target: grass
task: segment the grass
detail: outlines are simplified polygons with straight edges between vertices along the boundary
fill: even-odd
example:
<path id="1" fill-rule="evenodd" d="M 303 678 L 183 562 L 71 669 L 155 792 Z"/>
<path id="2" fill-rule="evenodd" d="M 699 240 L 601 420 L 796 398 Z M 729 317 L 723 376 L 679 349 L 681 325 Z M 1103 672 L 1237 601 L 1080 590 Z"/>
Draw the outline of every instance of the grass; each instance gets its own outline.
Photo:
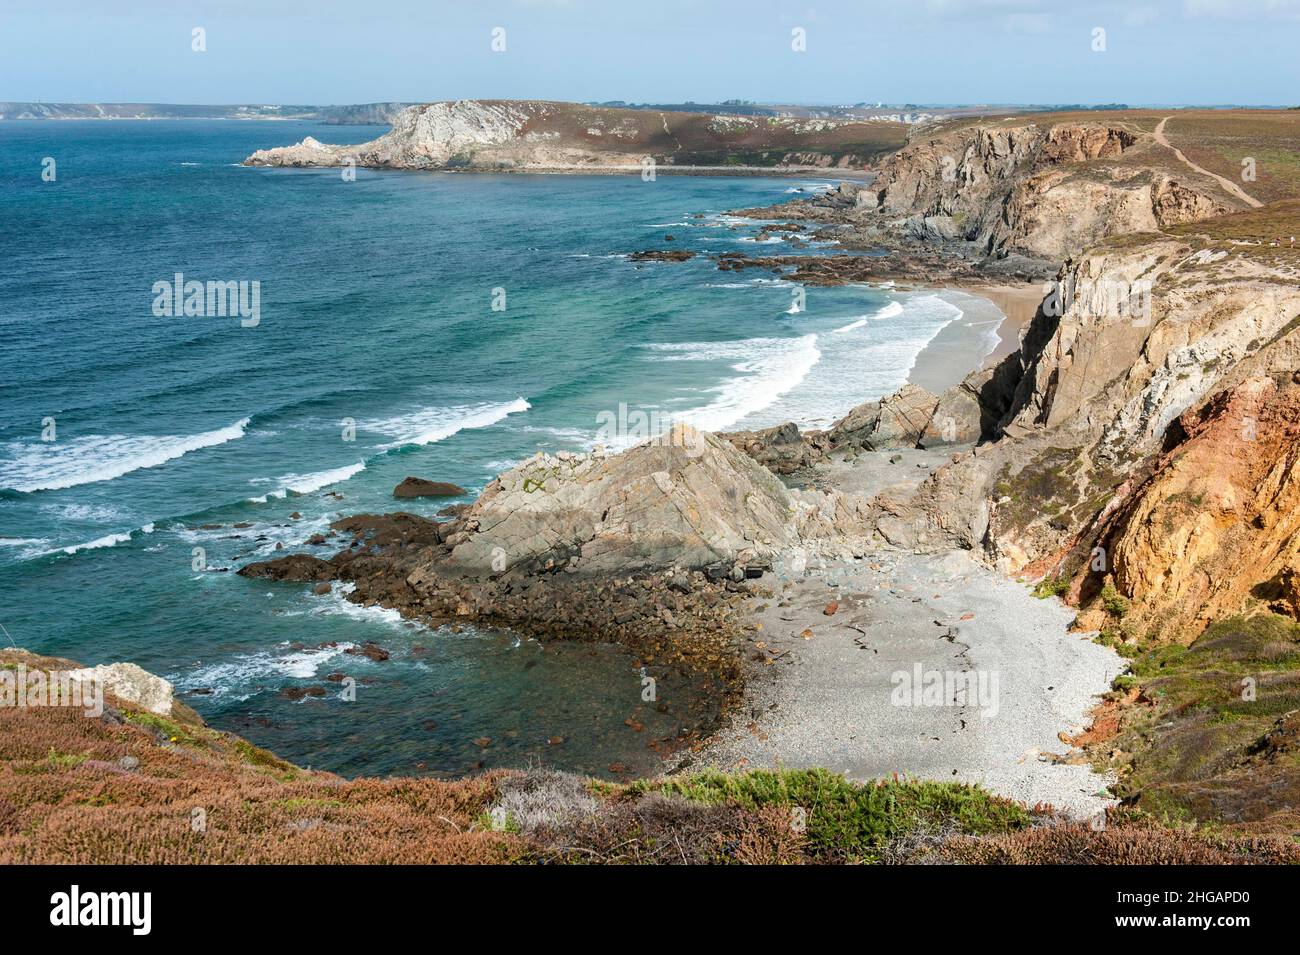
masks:
<path id="1" fill-rule="evenodd" d="M 1062 596 L 1070 590 L 1070 581 L 1068 577 L 1046 577 L 1037 583 L 1032 592 L 1034 596 L 1040 599 L 1045 599 Z"/>
<path id="2" fill-rule="evenodd" d="M 136 725 L 152 729 L 170 742 L 186 746 L 200 746 L 204 743 L 186 727 L 174 720 L 147 711 L 133 710 L 123 713 L 125 720 Z"/>
<path id="3" fill-rule="evenodd" d="M 1287 199 L 1274 202 L 1262 208 L 1240 212 L 1192 223 L 1186 223 L 1171 227 L 1166 231 L 1175 236 L 1199 241 L 1203 248 L 1227 252 L 1231 255 L 1244 255 L 1267 264 L 1295 267 L 1300 264 L 1300 244 L 1290 246 L 1291 236 L 1300 237 L 1300 199 Z"/>
<path id="4" fill-rule="evenodd" d="M 944 831 L 971 834 L 1005 833 L 1029 826 L 1032 818 L 1025 808 L 968 784 L 888 781 L 877 784 L 857 784 L 824 769 L 803 770 L 753 771 L 736 776 L 712 771 L 678 780 L 635 784 L 632 791 L 668 793 L 708 806 L 734 805 L 751 811 L 775 807 L 788 813 L 800 808 L 805 815 L 807 851 L 816 859 L 856 862 L 877 862 L 891 842 L 912 834 Z"/>
<path id="5" fill-rule="evenodd" d="M 1181 150 L 1193 162 L 1236 183 L 1253 197 L 1265 203 L 1300 198 L 1300 114 L 1293 110 L 1216 110 L 1212 111 L 1179 111 L 1166 123 L 1165 133 L 1170 142 Z M 1242 159 L 1254 158 L 1256 166 L 1256 181 L 1242 182 Z"/>
<path id="6" fill-rule="evenodd" d="M 1101 590 L 1100 597 L 1102 604 L 1108 614 L 1118 619 L 1123 618 L 1129 609 L 1129 602 L 1118 591 L 1112 582 L 1108 581 Z"/>
<path id="7" fill-rule="evenodd" d="M 1153 647 L 1135 657 L 1120 689 L 1141 688 L 1143 696 L 1154 704 L 1131 713 L 1115 739 L 1101 744 L 1125 754 L 1117 762 L 1122 774 L 1119 791 L 1129 804 L 1168 820 L 1293 825 L 1294 808 L 1300 805 L 1300 625 L 1288 617 L 1267 613 L 1229 618 L 1213 623 L 1191 646 L 1167 645 Z"/>

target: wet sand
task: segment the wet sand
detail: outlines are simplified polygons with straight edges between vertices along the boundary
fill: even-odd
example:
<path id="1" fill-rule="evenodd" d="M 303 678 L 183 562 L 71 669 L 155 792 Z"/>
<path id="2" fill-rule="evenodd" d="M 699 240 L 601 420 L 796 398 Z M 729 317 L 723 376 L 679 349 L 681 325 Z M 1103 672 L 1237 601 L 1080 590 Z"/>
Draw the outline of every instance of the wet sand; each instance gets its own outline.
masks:
<path id="1" fill-rule="evenodd" d="M 990 367 L 1018 349 L 1021 331 L 1033 317 L 1044 294 L 1039 285 L 974 285 L 918 292 L 913 294 L 936 294 L 962 310 L 962 316 L 944 328 L 918 355 L 909 374 L 909 381 L 937 394 L 959 383 L 973 370 Z"/>

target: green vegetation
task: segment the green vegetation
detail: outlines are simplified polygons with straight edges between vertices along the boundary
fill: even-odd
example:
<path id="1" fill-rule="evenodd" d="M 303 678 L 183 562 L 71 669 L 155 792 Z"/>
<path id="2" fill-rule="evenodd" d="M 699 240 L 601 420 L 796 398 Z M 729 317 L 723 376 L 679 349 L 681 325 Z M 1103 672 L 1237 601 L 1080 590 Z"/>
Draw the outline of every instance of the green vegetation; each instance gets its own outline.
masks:
<path id="1" fill-rule="evenodd" d="M 202 744 L 201 740 L 191 733 L 190 729 L 175 721 L 147 711 L 132 710 L 123 713 L 124 717 L 127 721 L 153 730 L 165 738 L 169 742 L 187 746 L 198 746 Z"/>
<path id="2" fill-rule="evenodd" d="M 1116 618 L 1123 618 L 1130 608 L 1127 599 L 1121 595 L 1112 583 L 1108 581 L 1103 587 L 1100 596 L 1104 609 L 1112 616 Z"/>
<path id="3" fill-rule="evenodd" d="M 253 766 L 272 770 L 278 774 L 284 779 L 291 780 L 297 777 L 299 773 L 298 767 L 276 757 L 271 753 L 252 744 L 242 739 L 236 738 L 233 743 L 234 751 L 243 762 Z"/>
<path id="4" fill-rule="evenodd" d="M 1191 646 L 1165 645 L 1150 649 L 1134 658 L 1125 687 L 1140 686 L 1145 697 L 1155 702 L 1129 719 L 1116 739 L 1103 744 L 1129 754 L 1122 766 L 1120 793 L 1138 808 L 1167 820 L 1256 822 L 1300 804 L 1300 670 L 1300 624 L 1289 618 L 1267 613 L 1247 617 L 1237 616 L 1214 623 Z"/>
<path id="5" fill-rule="evenodd" d="M 1031 814 L 1021 806 L 966 784 L 923 782 L 884 782 L 877 784 L 857 784 L 824 769 L 755 771 L 739 775 L 710 772 L 681 779 L 633 784 L 631 791 L 669 793 L 708 806 L 733 805 L 750 811 L 774 807 L 792 812 L 803 809 L 809 855 L 830 860 L 876 862 L 889 842 L 911 834 L 958 833 L 975 835 L 1016 831 L 1031 825 Z"/>
<path id="6" fill-rule="evenodd" d="M 1068 592 L 1070 585 L 1069 578 L 1063 577 L 1046 577 L 1037 583 L 1032 594 L 1039 599 L 1046 599 L 1061 596 Z"/>

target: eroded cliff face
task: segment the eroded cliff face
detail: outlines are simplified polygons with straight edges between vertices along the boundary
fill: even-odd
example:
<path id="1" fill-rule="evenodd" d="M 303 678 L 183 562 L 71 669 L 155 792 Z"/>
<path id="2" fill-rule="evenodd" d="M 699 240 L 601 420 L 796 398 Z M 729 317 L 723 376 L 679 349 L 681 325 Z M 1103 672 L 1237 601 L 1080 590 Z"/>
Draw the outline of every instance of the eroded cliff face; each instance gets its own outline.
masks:
<path id="1" fill-rule="evenodd" d="M 1137 158 L 1153 147 L 1150 135 L 1116 126 L 1032 123 L 1018 126 L 980 125 L 954 129 L 911 144 L 883 161 L 873 186 L 856 192 L 856 213 L 881 219 L 894 231 L 923 238 L 966 241 L 989 254 L 1019 253 L 1058 261 L 1108 236 L 1157 230 L 1178 223 L 1200 220 L 1231 211 L 1225 202 Z"/>
<path id="2" fill-rule="evenodd" d="M 891 124 L 774 118 L 760 122 L 752 118 L 592 107 L 581 104 L 528 100 L 463 100 L 409 106 L 394 117 L 391 131 L 372 141 L 356 145 L 326 145 L 310 137 L 295 145 L 254 152 L 243 164 L 257 166 L 355 166 L 409 169 L 563 169 L 622 165 L 636 170 L 648 155 L 666 164 L 756 164 L 776 167 L 857 168 L 867 160 L 863 152 L 891 148 Z"/>
<path id="3" fill-rule="evenodd" d="M 1300 604 L 1297 582 L 1300 520 L 1297 457 L 1300 453 L 1300 261 L 1270 253 L 1267 245 L 1190 235 L 1165 237 L 1124 247 L 1100 247 L 1062 269 L 1059 295 L 1046 299 L 1021 348 L 999 371 L 1003 386 L 986 390 L 981 402 L 1000 413 L 999 438 L 937 472 L 914 499 L 882 501 L 881 532 L 908 542 L 954 542 L 978 550 L 1009 573 L 1058 579 L 1083 609 L 1086 626 L 1122 628 L 1135 635 L 1190 639 L 1214 619 L 1258 603 L 1293 614 Z"/>
<path id="4" fill-rule="evenodd" d="M 1132 603 L 1123 624 L 1140 632 L 1162 636 L 1195 635 L 1215 620 L 1233 614 L 1254 597 L 1278 612 L 1296 616 L 1300 608 L 1297 574 L 1300 570 L 1300 387 L 1266 377 L 1253 378 L 1219 394 L 1177 419 L 1177 432 L 1186 436 L 1157 462 L 1151 476 L 1137 488 L 1102 530 L 1098 538 L 1110 554 L 1115 587 Z M 1106 623 L 1104 606 L 1091 616 L 1099 626 Z"/>

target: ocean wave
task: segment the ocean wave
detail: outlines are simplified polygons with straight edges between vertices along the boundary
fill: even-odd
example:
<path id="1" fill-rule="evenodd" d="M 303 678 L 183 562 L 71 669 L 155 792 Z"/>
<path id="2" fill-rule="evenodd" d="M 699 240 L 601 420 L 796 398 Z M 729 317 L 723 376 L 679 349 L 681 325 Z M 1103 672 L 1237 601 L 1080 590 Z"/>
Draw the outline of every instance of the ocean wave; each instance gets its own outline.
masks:
<path id="1" fill-rule="evenodd" d="M 866 325 L 869 320 L 878 320 L 896 317 L 904 312 L 904 307 L 899 301 L 892 301 L 870 316 L 860 316 L 852 322 L 844 326 L 835 329 L 834 333 L 839 334 L 846 333 Z"/>
<path id="2" fill-rule="evenodd" d="M 355 582 L 342 583 L 334 583 L 329 593 L 322 596 L 308 613 L 314 616 L 342 616 L 353 620 L 407 628 L 415 625 L 404 619 L 397 610 L 374 605 L 366 606 L 348 600 L 346 596 L 355 590 Z"/>
<path id="3" fill-rule="evenodd" d="M 150 534 L 154 532 L 156 524 L 150 523 L 143 526 L 137 531 L 110 534 L 85 543 L 73 545 L 61 548 L 56 551 L 47 551 L 46 554 L 59 553 L 70 555 L 83 551 L 111 547 L 130 541 L 137 534 Z"/>
<path id="4" fill-rule="evenodd" d="M 283 475 L 276 479 L 280 486 L 277 490 L 269 492 L 259 497 L 249 498 L 250 502 L 265 503 L 272 498 L 284 498 L 291 492 L 297 494 L 307 494 L 344 481 L 364 470 L 366 466 L 364 462 L 358 462 L 352 465 L 348 465 L 333 469 L 300 475 L 296 474 Z"/>
<path id="5" fill-rule="evenodd" d="M 763 408 L 732 425 L 740 429 L 760 428 L 791 420 L 803 428 L 825 427 L 861 402 L 879 399 L 905 385 L 919 355 L 945 327 L 962 316 L 961 309 L 935 294 L 910 294 L 897 302 L 889 302 L 873 313 L 861 316 L 842 328 L 856 328 L 853 334 L 826 334 L 819 342 L 821 357 L 814 371 Z M 890 321 L 875 321 L 878 316 L 893 314 Z"/>
<path id="6" fill-rule="evenodd" d="M 382 419 L 372 419 L 358 423 L 361 429 L 378 432 L 396 438 L 393 442 L 378 446 L 384 450 L 409 445 L 425 445 L 446 439 L 462 430 L 487 427 L 498 422 L 511 414 L 526 411 L 531 407 L 528 401 L 521 397 L 510 402 L 469 406 L 434 407 L 403 415 Z"/>
<path id="7" fill-rule="evenodd" d="M 24 493 L 68 488 L 90 483 L 109 481 L 135 471 L 154 467 L 197 450 L 222 444 L 243 437 L 250 420 L 245 418 L 227 427 L 190 436 L 114 435 L 90 435 L 56 443 L 9 442 L 10 455 L 0 462 L 0 486 Z"/>
<path id="8" fill-rule="evenodd" d="M 727 342 L 660 343 L 643 346 L 656 352 L 655 359 L 665 361 L 723 361 L 742 374 L 710 390 L 718 396 L 704 406 L 672 415 L 673 420 L 685 422 L 707 431 L 723 430 L 747 416 L 764 409 L 782 395 L 799 385 L 821 358 L 817 335 L 810 334 L 797 338 L 758 338 Z"/>
<path id="9" fill-rule="evenodd" d="M 241 700 L 246 699 L 266 686 L 268 680 L 281 679 L 310 679 L 318 675 L 324 665 L 341 656 L 356 644 L 341 641 L 336 646 L 293 650 L 265 651 L 237 655 L 233 659 L 207 665 L 185 673 L 171 674 L 168 678 L 180 689 L 210 689 L 214 697 L 230 694 Z M 351 658 L 357 661 L 365 658 Z"/>

